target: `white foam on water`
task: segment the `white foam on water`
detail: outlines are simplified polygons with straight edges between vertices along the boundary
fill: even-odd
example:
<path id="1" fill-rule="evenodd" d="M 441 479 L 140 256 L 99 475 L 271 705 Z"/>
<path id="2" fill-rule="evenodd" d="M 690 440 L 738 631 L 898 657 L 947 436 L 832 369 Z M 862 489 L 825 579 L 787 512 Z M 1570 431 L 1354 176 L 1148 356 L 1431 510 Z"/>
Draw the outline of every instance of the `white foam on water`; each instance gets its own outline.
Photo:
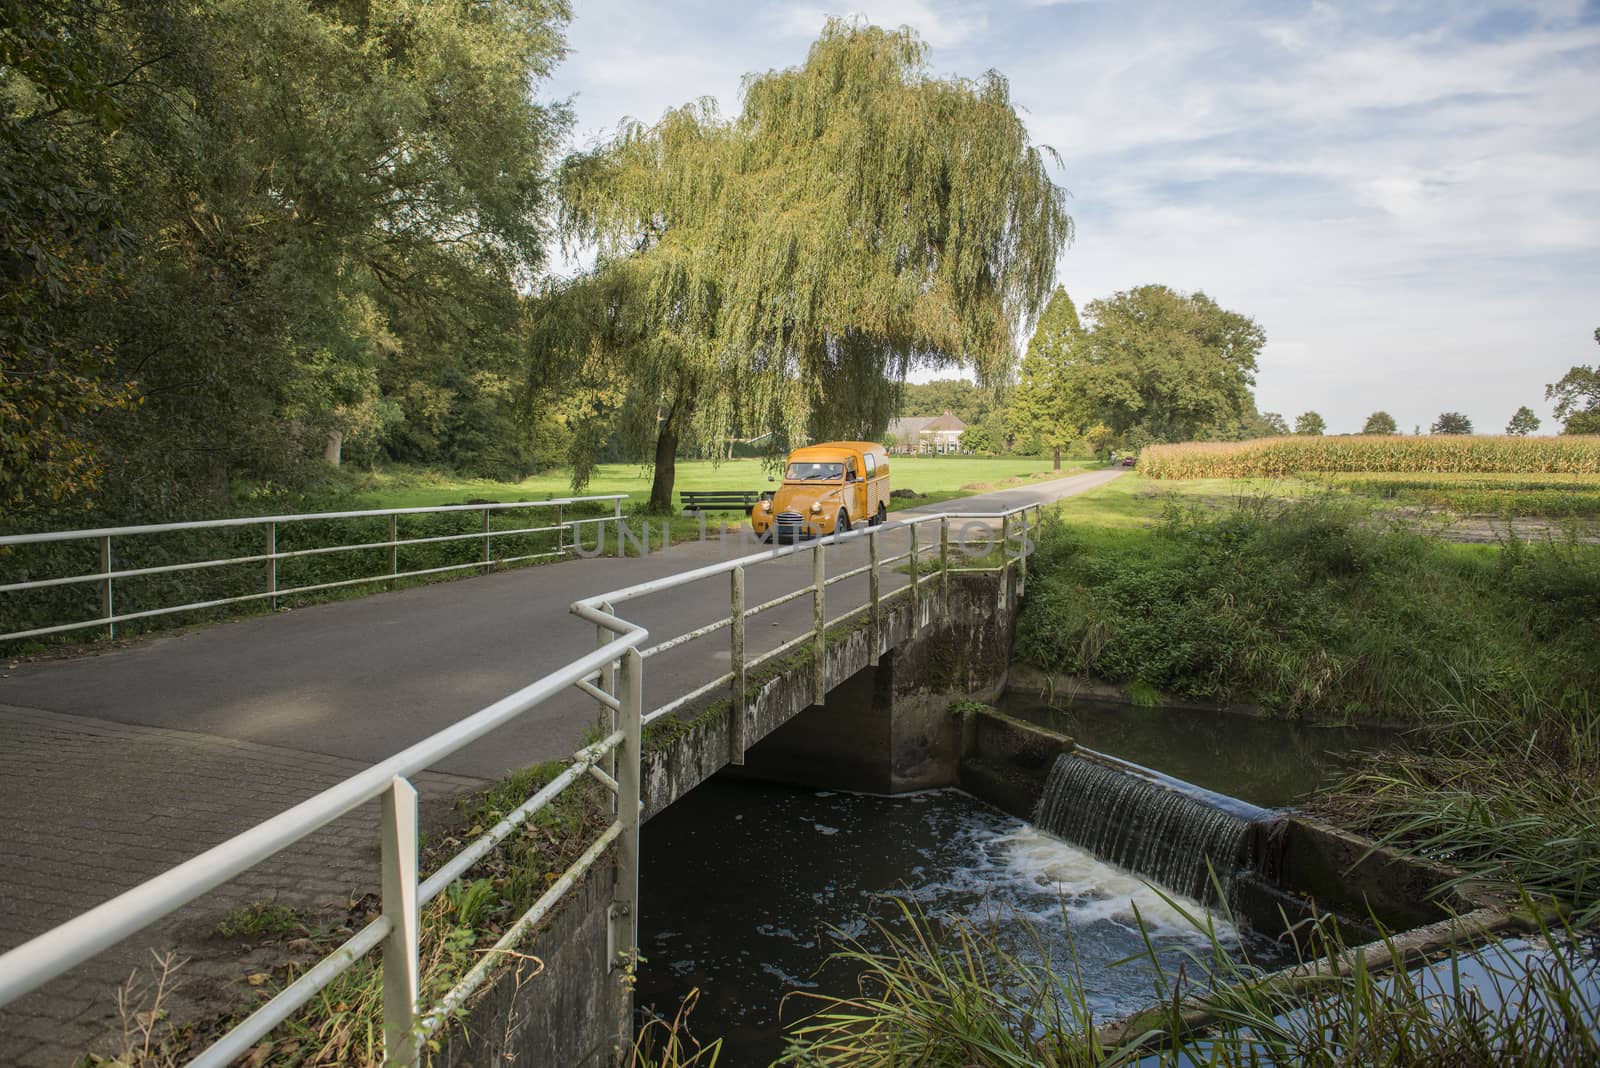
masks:
<path id="1" fill-rule="evenodd" d="M 1164 939 L 1208 943 L 1208 936 L 1201 926 L 1209 922 L 1220 945 L 1237 943 L 1238 932 L 1225 918 L 1193 900 L 1160 889 L 1129 872 L 1027 824 L 962 830 L 956 837 L 971 859 L 939 880 L 923 883 L 907 895 L 934 909 L 951 895 L 984 899 L 989 905 L 1047 928 L 1059 928 L 1063 921 L 1076 928 L 1104 921 L 1136 932 L 1141 921 L 1148 932 Z"/>
<path id="2" fill-rule="evenodd" d="M 1168 936 L 1185 936 L 1204 943 L 1208 936 L 1197 924 L 1211 923 L 1220 942 L 1237 941 L 1237 930 L 1223 917 L 1207 909 L 1197 901 L 1157 889 L 1139 877 L 1027 824 L 1017 829 L 996 835 L 989 845 L 1011 879 L 1032 887 L 1060 903 L 1052 911 L 1062 911 L 1074 923 L 1109 921 L 1132 927 L 1141 919 L 1147 928 Z"/>

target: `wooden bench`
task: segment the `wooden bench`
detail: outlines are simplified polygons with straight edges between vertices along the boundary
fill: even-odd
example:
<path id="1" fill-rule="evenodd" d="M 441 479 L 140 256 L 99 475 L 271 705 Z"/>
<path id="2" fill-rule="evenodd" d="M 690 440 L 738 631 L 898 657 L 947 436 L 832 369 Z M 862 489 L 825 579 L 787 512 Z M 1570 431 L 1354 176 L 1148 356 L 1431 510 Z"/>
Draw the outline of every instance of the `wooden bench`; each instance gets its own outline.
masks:
<path id="1" fill-rule="evenodd" d="M 680 491 L 684 512 L 742 511 L 747 514 L 755 507 L 762 495 L 759 491 Z"/>

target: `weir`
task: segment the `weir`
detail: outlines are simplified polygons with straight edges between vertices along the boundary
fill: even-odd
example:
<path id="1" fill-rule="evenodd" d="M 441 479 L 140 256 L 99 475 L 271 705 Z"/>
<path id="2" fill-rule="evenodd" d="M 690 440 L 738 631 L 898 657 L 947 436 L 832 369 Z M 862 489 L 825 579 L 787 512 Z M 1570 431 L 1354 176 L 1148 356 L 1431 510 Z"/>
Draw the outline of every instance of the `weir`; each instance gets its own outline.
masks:
<path id="1" fill-rule="evenodd" d="M 1183 896 L 1215 903 L 1229 901 L 1237 876 L 1246 866 L 1250 822 L 1268 817 L 1264 810 L 1093 751 L 1081 749 L 1056 759 L 1035 811 L 1034 822 L 1039 828 Z"/>

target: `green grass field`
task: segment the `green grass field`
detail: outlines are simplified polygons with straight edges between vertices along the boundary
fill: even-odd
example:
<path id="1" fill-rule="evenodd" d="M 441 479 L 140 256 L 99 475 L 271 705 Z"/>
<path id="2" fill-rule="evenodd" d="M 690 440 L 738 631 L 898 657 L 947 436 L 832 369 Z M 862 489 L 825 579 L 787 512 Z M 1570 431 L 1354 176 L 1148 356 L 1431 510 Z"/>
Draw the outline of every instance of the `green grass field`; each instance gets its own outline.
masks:
<path id="1" fill-rule="evenodd" d="M 424 507 L 485 500 L 498 502 L 546 499 L 571 495 L 570 476 L 565 470 L 537 475 L 516 483 L 461 478 L 428 471 L 399 469 L 362 475 L 355 484 L 351 508 Z M 943 500 L 999 488 L 1008 480 L 1052 476 L 1050 458 L 998 459 L 923 457 L 893 457 L 890 465 L 891 484 L 894 489 L 910 489 L 927 496 L 928 500 L 898 500 L 895 505 Z M 762 461 L 750 459 L 712 463 L 708 461 L 678 461 L 674 490 L 761 490 L 769 487 L 768 472 Z M 652 478 L 648 470 L 636 464 L 600 464 L 585 494 L 627 493 L 629 508 L 643 507 L 648 497 Z M 1086 461 L 1064 461 L 1061 475 L 1070 475 L 1094 465 Z"/>
<path id="2" fill-rule="evenodd" d="M 1064 499 L 1057 507 L 1060 517 L 1073 526 L 1111 530 L 1124 530 L 1145 527 L 1159 519 L 1173 503 L 1182 508 L 1198 507 L 1218 511 L 1232 507 L 1241 500 L 1252 497 L 1309 497 L 1327 491 L 1313 483 L 1294 479 L 1199 479 L 1182 481 L 1153 479 L 1131 472 L 1108 484 L 1083 494 Z"/>

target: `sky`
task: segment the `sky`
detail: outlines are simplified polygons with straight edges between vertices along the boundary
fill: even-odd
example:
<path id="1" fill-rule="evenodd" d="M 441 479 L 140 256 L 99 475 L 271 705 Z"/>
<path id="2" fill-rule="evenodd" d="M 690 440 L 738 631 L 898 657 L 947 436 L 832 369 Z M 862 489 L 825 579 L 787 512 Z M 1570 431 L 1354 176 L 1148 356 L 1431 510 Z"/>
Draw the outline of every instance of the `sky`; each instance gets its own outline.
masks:
<path id="1" fill-rule="evenodd" d="M 707 96 L 735 116 L 744 74 L 799 65 L 829 14 L 913 27 L 930 46 L 932 72 L 943 77 L 1003 73 L 1035 143 L 1052 146 L 1063 159 L 1053 178 L 1068 190 L 1077 235 L 1058 263 L 1058 279 L 1078 304 L 1150 282 L 1207 293 L 1227 308 L 1255 317 L 1268 335 L 1257 378 L 1257 407 L 1289 416 L 1314 408 L 1334 433 L 1358 431 L 1370 411 L 1387 409 L 1407 434 L 1447 411 L 1466 412 L 1479 432 L 1500 432 L 1519 405 L 1529 405 L 1554 432 L 1543 388 L 1574 365 L 1600 362 L 1593 331 L 1600 326 L 1600 0 L 1503 4 L 1475 2 L 1206 3 L 1129 0 L 865 0 L 636 2 L 575 0 L 569 56 L 546 89 L 575 108 L 574 144 L 587 145 L 628 117 L 651 122 L 670 107 Z"/>

